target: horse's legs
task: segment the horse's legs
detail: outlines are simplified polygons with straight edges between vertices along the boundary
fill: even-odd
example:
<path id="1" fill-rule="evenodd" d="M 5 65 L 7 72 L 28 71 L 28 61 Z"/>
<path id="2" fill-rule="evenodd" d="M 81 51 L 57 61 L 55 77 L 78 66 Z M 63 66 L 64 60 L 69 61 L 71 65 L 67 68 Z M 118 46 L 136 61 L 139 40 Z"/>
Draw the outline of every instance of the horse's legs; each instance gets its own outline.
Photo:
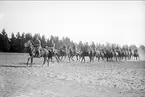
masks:
<path id="1" fill-rule="evenodd" d="M 68 55 L 69 63 L 70 61 L 70 55 Z"/>
<path id="2" fill-rule="evenodd" d="M 84 58 L 84 62 L 86 62 L 85 56 Z"/>
<path id="3" fill-rule="evenodd" d="M 80 63 L 80 56 L 78 56 L 78 60 Z"/>
<path id="4" fill-rule="evenodd" d="M 82 56 L 82 61 L 80 62 L 84 62 L 83 61 L 85 62 L 85 57 L 83 56 Z"/>
<path id="5" fill-rule="evenodd" d="M 53 62 L 52 57 L 51 58 L 51 62 Z"/>
<path id="6" fill-rule="evenodd" d="M 33 62 L 33 57 L 31 57 L 31 67 Z"/>
<path id="7" fill-rule="evenodd" d="M 55 55 L 55 57 L 57 61 L 58 62 L 59 62 L 59 58 Z"/>
<path id="8" fill-rule="evenodd" d="M 27 61 L 27 67 L 30 59 L 30 56 Z"/>
<path id="9" fill-rule="evenodd" d="M 92 63 L 94 59 L 93 60 L 93 55 L 91 58 Z"/>
<path id="10" fill-rule="evenodd" d="M 59 55 L 58 58 L 60 60 L 61 60 Z"/>
<path id="11" fill-rule="evenodd" d="M 86 58 L 82 57 L 82 61 L 85 61 L 85 59 Z"/>
<path id="12" fill-rule="evenodd" d="M 78 56 L 76 54 L 76 63 L 78 60 Z"/>
<path id="13" fill-rule="evenodd" d="M 46 57 L 47 62 L 47 66 L 49 66 L 49 58 L 47 59 Z"/>
<path id="14" fill-rule="evenodd" d="M 108 58 L 107 56 L 107 60 L 108 62 Z"/>
<path id="15" fill-rule="evenodd" d="M 117 56 L 115 56 L 116 60 L 117 62 Z"/>
<path id="16" fill-rule="evenodd" d="M 100 61 L 100 57 L 98 57 L 98 63 Z"/>
<path id="17" fill-rule="evenodd" d="M 42 66 L 46 63 L 47 57 L 46 56 L 42 58 L 44 58 L 44 60 Z"/>
<path id="18" fill-rule="evenodd" d="M 137 61 L 137 57 L 136 55 L 136 59 Z"/>
<path id="19" fill-rule="evenodd" d="M 71 56 L 72 61 L 74 61 L 73 56 Z"/>
<path id="20" fill-rule="evenodd" d="M 92 55 L 92 60 L 94 63 L 94 57 Z"/>
<path id="21" fill-rule="evenodd" d="M 93 57 L 89 56 L 90 61 L 91 63 L 92 58 Z"/>
<path id="22" fill-rule="evenodd" d="M 81 62 L 83 62 L 83 57 L 80 58 Z"/>
<path id="23" fill-rule="evenodd" d="M 61 61 L 63 58 L 63 56 L 61 56 Z"/>

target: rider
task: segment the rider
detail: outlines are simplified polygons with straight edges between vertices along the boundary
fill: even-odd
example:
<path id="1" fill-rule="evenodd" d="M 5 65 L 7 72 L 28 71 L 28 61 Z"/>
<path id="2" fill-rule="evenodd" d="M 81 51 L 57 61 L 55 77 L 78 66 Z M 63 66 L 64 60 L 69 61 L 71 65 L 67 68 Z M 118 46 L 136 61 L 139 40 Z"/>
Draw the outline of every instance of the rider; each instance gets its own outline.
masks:
<path id="1" fill-rule="evenodd" d="M 84 51 L 84 46 L 81 46 L 81 51 Z"/>
<path id="2" fill-rule="evenodd" d="M 55 44 L 53 40 L 50 40 L 50 46 L 49 46 L 53 52 L 55 49 Z"/>
<path id="3" fill-rule="evenodd" d="M 33 44 L 34 42 L 35 50 L 35 56 L 37 51 L 38 51 L 38 57 L 42 56 L 40 54 L 41 45 L 41 41 L 39 40 L 39 36 L 37 35 L 34 39 Z"/>
<path id="4" fill-rule="evenodd" d="M 67 48 L 66 44 L 65 45 L 64 43 L 62 48 L 65 52 L 67 49 Z"/>
<path id="5" fill-rule="evenodd" d="M 84 50 L 87 51 L 88 49 L 88 44 L 86 42 L 84 45 Z"/>
<path id="6" fill-rule="evenodd" d="M 95 44 L 96 43 L 92 42 L 91 47 L 91 49 L 95 51 Z"/>
<path id="7" fill-rule="evenodd" d="M 72 46 L 74 52 L 77 51 L 77 48 L 75 44 L 73 44 L 73 48 Z"/>

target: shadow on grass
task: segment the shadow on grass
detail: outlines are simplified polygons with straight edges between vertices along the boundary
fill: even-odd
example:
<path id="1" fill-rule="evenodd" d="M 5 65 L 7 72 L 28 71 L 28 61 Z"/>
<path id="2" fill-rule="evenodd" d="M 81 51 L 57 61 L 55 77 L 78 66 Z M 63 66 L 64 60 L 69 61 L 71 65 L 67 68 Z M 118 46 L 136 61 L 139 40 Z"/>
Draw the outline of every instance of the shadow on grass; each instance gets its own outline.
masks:
<path id="1" fill-rule="evenodd" d="M 20 68 L 33 67 L 40 67 L 42 65 L 37 65 L 34 63 L 33 62 L 32 67 L 30 63 L 29 63 L 27 67 L 27 63 L 23 62 L 19 62 L 18 65 L 8 65 L 4 64 L 0 65 L 0 67 L 9 67 L 16 68 Z"/>
<path id="2" fill-rule="evenodd" d="M 27 66 L 19 66 L 7 65 L 0 65 L 0 67 L 11 67 L 16 68 L 20 68 L 29 67 Z"/>

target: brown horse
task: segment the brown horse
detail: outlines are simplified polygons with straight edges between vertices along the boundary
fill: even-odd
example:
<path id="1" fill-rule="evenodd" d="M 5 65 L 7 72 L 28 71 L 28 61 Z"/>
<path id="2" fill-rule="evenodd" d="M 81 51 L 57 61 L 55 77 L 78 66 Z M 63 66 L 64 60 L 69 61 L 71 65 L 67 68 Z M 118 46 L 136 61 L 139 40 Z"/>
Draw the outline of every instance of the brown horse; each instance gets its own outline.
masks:
<path id="1" fill-rule="evenodd" d="M 69 63 L 71 58 L 72 61 L 74 61 L 73 57 L 75 56 L 76 58 L 76 63 L 79 59 L 79 52 L 76 51 L 71 49 L 72 48 L 68 49 L 68 53 Z"/>
<path id="2" fill-rule="evenodd" d="M 45 48 L 49 51 L 48 59 L 50 60 L 51 58 L 51 62 L 53 62 L 52 59 L 54 56 L 57 61 L 58 62 L 59 62 L 59 58 L 58 58 L 56 49 L 55 49 L 51 47 L 46 46 Z"/>
<path id="3" fill-rule="evenodd" d="M 54 52 L 56 52 L 56 56 L 57 56 L 59 60 L 63 60 L 62 59 L 67 57 L 68 53 L 67 50 L 62 50 L 64 49 L 60 48 L 59 49 Z"/>
<path id="4" fill-rule="evenodd" d="M 33 44 L 31 40 L 27 41 L 25 44 L 24 42 L 24 47 L 26 47 L 28 52 L 30 56 L 27 61 L 27 67 L 30 59 L 31 59 L 31 65 L 32 67 L 33 59 L 34 58 L 41 58 L 37 56 L 37 55 L 35 54 L 39 52 L 35 51 L 36 49 L 34 48 L 36 48 Z M 44 48 L 41 48 L 40 50 L 40 54 L 42 58 L 43 56 L 44 60 L 42 66 L 46 63 L 46 59 L 47 60 L 47 64 L 49 67 L 49 60 L 47 58 L 49 54 L 49 51 Z"/>

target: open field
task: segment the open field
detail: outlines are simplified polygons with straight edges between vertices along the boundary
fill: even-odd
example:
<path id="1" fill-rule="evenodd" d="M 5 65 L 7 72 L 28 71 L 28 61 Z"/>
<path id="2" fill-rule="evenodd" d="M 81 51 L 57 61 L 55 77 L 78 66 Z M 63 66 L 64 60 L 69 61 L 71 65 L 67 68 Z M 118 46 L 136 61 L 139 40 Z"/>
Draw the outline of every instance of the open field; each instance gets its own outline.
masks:
<path id="1" fill-rule="evenodd" d="M 110 62 L 102 62 L 104 61 L 99 62 L 95 61 L 96 62 L 86 63 L 74 62 L 68 63 L 68 60 L 65 60 L 59 63 L 55 62 L 51 63 L 51 61 L 49 67 L 45 64 L 42 68 L 41 65 L 43 61 L 43 58 L 40 58 L 34 59 L 34 62 L 33 67 L 28 67 L 27 68 L 26 63 L 28 56 L 28 54 L 16 53 L 0 53 L 0 97 L 145 97 L 145 61 L 132 61 Z"/>

